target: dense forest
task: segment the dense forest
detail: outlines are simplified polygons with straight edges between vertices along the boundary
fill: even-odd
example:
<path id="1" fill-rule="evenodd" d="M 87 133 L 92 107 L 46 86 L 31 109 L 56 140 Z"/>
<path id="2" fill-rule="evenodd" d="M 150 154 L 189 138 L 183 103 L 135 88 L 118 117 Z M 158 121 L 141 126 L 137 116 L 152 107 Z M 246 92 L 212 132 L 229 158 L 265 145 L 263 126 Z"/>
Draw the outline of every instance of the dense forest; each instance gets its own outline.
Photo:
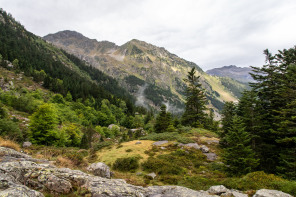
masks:
<path id="1" fill-rule="evenodd" d="M 235 174 L 243 172 L 241 168 L 243 165 L 245 172 L 259 170 L 280 175 L 286 178 L 296 180 L 296 121 L 295 117 L 296 113 L 295 109 L 296 95 L 296 47 L 288 49 L 284 49 L 273 55 L 267 50 L 264 51 L 267 64 L 260 68 L 253 67 L 254 74 L 252 76 L 256 82 L 251 84 L 252 90 L 244 92 L 238 104 L 230 103 L 226 103 L 224 108 L 222 121 L 223 127 L 223 131 L 221 134 L 221 144 L 225 150 L 225 162 L 230 165 L 229 171 Z"/>

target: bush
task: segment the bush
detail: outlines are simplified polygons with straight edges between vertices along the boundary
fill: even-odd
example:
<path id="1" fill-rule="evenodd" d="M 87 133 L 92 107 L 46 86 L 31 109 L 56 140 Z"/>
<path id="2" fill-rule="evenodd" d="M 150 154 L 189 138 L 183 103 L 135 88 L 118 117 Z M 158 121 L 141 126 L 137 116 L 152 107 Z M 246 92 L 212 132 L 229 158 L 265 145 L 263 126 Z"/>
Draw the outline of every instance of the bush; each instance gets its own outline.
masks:
<path id="1" fill-rule="evenodd" d="M 294 181 L 289 181 L 281 178 L 273 174 L 267 174 L 262 171 L 256 171 L 258 172 L 253 172 L 248 174 L 241 178 L 232 178 L 225 180 L 222 184 L 229 188 L 234 188 L 240 190 L 256 190 L 264 188 L 269 189 L 273 189 L 282 191 L 288 193 L 295 196 L 296 194 L 296 182 Z"/>
<path id="2" fill-rule="evenodd" d="M 179 175 L 184 173 L 184 171 L 182 168 L 171 162 L 166 161 L 162 159 L 151 157 L 149 157 L 148 160 L 142 163 L 142 166 L 144 170 L 151 172 L 151 171 L 156 172 L 156 173 L 165 175 L 170 174 L 175 175 Z"/>
<path id="3" fill-rule="evenodd" d="M 139 168 L 139 161 L 140 157 L 128 157 L 126 158 L 120 158 L 116 159 L 116 160 L 113 165 L 113 169 L 120 171 L 126 172 L 127 171 L 134 171 Z"/>
<path id="4" fill-rule="evenodd" d="M 94 145 L 94 150 L 97 151 L 102 149 L 102 148 L 111 146 L 113 144 L 112 141 L 102 141 L 104 142 L 100 142 Z"/>
<path id="5" fill-rule="evenodd" d="M 147 140 L 160 141 L 164 140 L 173 141 L 177 141 L 181 143 L 194 143 L 195 141 L 189 138 L 183 136 L 176 132 L 166 132 L 162 133 L 152 133 L 146 136 L 139 138 L 142 140 Z"/>
<path id="6" fill-rule="evenodd" d="M 21 141 L 23 138 L 23 136 L 18 126 L 18 124 L 10 120 L 4 119 L 0 119 L 0 132 L 1 136 L 6 136 L 11 139 L 13 139 L 17 141 Z"/>

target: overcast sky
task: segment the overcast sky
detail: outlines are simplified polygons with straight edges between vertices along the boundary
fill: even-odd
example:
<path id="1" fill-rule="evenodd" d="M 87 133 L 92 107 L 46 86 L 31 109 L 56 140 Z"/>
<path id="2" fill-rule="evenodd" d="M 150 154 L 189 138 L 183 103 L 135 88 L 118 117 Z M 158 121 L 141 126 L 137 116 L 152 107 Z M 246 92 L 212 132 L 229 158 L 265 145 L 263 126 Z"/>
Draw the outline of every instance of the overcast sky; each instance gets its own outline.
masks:
<path id="1" fill-rule="evenodd" d="M 185 59 L 196 63 L 205 70 L 226 65 L 249 66 L 249 65 L 258 66 L 263 65 L 265 59 L 262 53 L 264 49 L 268 48 L 273 52 L 285 48 L 290 48 L 296 45 L 296 0 L 290 0 L 0 0 L 0 7 L 10 13 L 30 31 L 37 35 L 42 36 L 64 30 L 75 30 L 90 38 L 94 38 L 99 41 L 106 40 L 121 45 L 134 38 L 148 42 L 158 46 L 164 47 L 171 52 Z"/>

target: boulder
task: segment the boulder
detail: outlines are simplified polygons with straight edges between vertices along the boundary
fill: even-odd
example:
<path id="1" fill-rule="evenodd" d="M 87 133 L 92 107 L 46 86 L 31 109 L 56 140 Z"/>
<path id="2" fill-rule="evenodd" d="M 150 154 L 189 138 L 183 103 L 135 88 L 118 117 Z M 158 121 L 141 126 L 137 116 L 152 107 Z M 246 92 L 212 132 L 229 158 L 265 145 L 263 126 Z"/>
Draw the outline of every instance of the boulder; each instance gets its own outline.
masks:
<path id="1" fill-rule="evenodd" d="M 206 155 L 208 160 L 211 161 L 215 161 L 217 159 L 217 155 L 214 153 L 204 153 L 204 155 Z"/>
<path id="2" fill-rule="evenodd" d="M 196 143 L 190 143 L 186 144 L 181 144 L 179 145 L 185 147 L 189 148 L 193 148 L 199 150 L 200 148 L 200 146 Z"/>
<path id="3" fill-rule="evenodd" d="M 158 141 L 153 143 L 152 145 L 158 146 L 168 143 L 168 141 L 166 140 L 162 141 Z"/>
<path id="4" fill-rule="evenodd" d="M 146 176 L 153 179 L 157 176 L 154 172 L 147 174 Z"/>
<path id="5" fill-rule="evenodd" d="M 226 193 L 228 190 L 225 186 L 221 185 L 216 185 L 218 186 L 211 186 L 207 191 L 208 193 L 213 194 L 221 195 L 222 193 Z"/>
<path id="6" fill-rule="evenodd" d="M 33 144 L 31 142 L 27 141 L 25 142 L 24 142 L 22 146 L 23 148 L 27 148 L 31 146 Z"/>
<path id="7" fill-rule="evenodd" d="M 292 197 L 292 195 L 285 193 L 281 191 L 273 190 L 265 189 L 261 189 L 257 191 L 253 197 Z"/>
<path id="8" fill-rule="evenodd" d="M 209 153 L 209 148 L 207 146 L 203 145 L 202 146 L 201 144 L 200 149 L 203 153 Z"/>
<path id="9" fill-rule="evenodd" d="M 94 163 L 87 167 L 87 170 L 91 172 L 96 176 L 105 177 L 103 178 L 108 178 L 110 179 L 112 175 L 112 172 L 111 172 L 109 167 L 104 163 L 102 162 L 97 162 L 99 163 Z"/>
<path id="10" fill-rule="evenodd" d="M 229 190 L 225 193 L 223 193 L 222 192 L 221 197 L 248 197 L 248 195 L 236 190 Z"/>
<path id="11" fill-rule="evenodd" d="M 134 144 L 138 145 L 136 144 L 142 144 L 142 142 L 141 141 L 138 141 Z"/>

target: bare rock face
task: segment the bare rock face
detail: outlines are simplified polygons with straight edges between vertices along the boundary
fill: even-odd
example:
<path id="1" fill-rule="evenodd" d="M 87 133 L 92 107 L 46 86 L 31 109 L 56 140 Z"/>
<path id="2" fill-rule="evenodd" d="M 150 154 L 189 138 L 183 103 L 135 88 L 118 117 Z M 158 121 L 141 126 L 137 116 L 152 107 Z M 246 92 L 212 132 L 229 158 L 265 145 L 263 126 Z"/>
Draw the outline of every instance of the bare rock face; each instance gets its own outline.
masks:
<path id="1" fill-rule="evenodd" d="M 109 178 L 110 180 L 112 173 L 109 168 L 105 163 L 101 162 L 97 162 L 99 163 L 94 163 L 89 166 L 88 166 L 87 170 L 91 172 L 96 176 L 104 177 L 105 178 Z"/>
<path id="2" fill-rule="evenodd" d="M 261 189 L 257 191 L 253 197 L 292 197 L 292 195 L 279 191 L 275 190 Z"/>

